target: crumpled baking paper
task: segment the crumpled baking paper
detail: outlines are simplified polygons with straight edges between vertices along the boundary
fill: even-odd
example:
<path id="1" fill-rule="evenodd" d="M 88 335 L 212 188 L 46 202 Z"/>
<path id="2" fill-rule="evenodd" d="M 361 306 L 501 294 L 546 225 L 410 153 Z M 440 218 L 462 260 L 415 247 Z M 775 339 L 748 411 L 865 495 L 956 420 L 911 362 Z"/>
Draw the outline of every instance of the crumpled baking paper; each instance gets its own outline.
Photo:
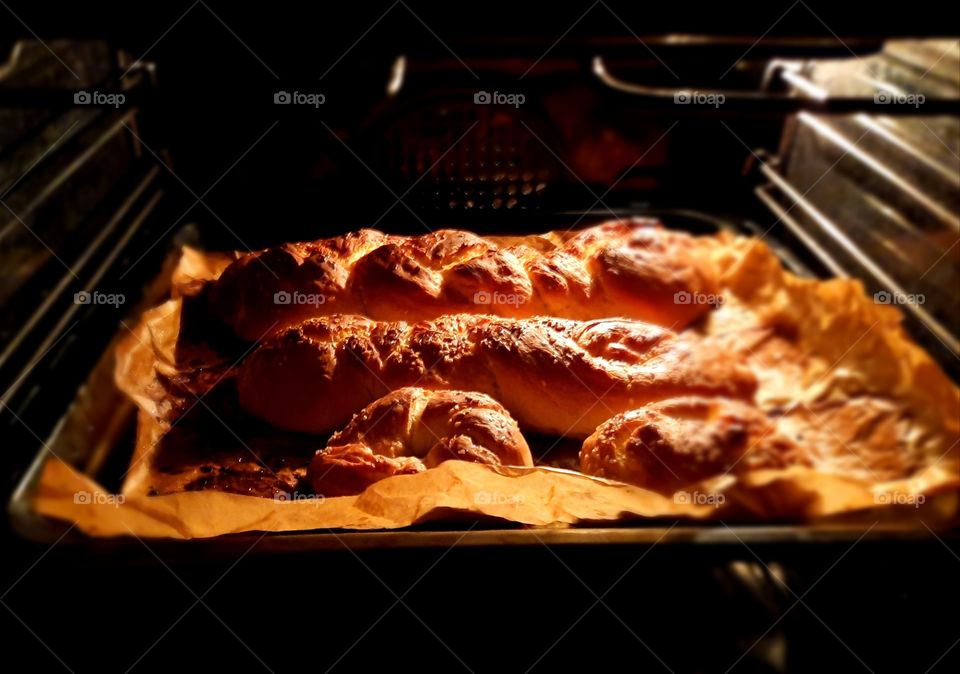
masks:
<path id="1" fill-rule="evenodd" d="M 960 491 L 960 392 L 930 357 L 905 334 L 897 308 L 873 303 L 857 280 L 804 280 L 784 271 L 775 255 L 761 241 L 722 234 L 701 239 L 705 254 L 712 255 L 723 272 L 722 304 L 699 330 L 729 338 L 729 346 L 753 364 L 759 377 L 758 406 L 781 414 L 781 422 L 815 443 L 822 460 L 814 468 L 795 466 L 782 470 L 762 470 L 716 477 L 671 496 L 554 468 L 499 468 L 451 460 L 423 473 L 394 477 L 376 483 L 360 495 L 325 499 L 307 496 L 280 500 L 206 490 L 149 497 L 143 493 L 152 451 L 167 429 L 167 419 L 178 402 L 169 385 L 182 373 L 179 357 L 182 298 L 197 294 L 205 279 L 215 278 L 233 257 L 185 249 L 173 279 L 172 300 L 148 313 L 117 350 L 117 381 L 141 409 L 137 447 L 122 499 L 77 499 L 76 493 L 105 493 L 100 485 L 51 456 L 35 493 L 38 512 L 73 522 L 93 536 L 128 535 L 179 538 L 207 537 L 246 531 L 291 531 L 317 529 L 394 529 L 429 521 L 485 518 L 534 526 L 586 525 L 649 518 L 752 521 L 880 518 L 898 521 L 950 522 L 957 517 Z M 190 356 L 209 361 L 205 376 L 221 378 L 231 365 L 199 344 Z"/>

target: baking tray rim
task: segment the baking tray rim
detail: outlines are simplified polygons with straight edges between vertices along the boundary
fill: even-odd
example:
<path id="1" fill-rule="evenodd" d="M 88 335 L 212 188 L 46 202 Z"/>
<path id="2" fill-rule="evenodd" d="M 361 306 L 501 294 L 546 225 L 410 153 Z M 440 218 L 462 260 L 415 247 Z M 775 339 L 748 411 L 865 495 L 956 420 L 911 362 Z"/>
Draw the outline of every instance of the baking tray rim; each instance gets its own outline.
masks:
<path id="1" fill-rule="evenodd" d="M 539 527 L 519 525 L 507 528 L 491 526 L 478 528 L 455 527 L 425 530 L 416 527 L 393 530 L 312 530 L 256 533 L 249 532 L 194 539 L 148 539 L 179 547 L 197 545 L 208 548 L 211 543 L 226 547 L 247 547 L 253 543 L 276 552 L 299 550 L 434 548 L 545 545 L 640 545 L 675 544 L 718 545 L 838 543 L 860 541 L 889 541 L 960 540 L 960 522 L 955 521 L 948 527 L 935 530 L 906 523 L 820 522 L 727 523 L 720 520 L 705 522 L 677 519 L 636 519 L 612 526 L 607 523 L 600 526 Z M 26 540 L 35 543 L 84 544 L 88 546 L 114 548 L 117 541 L 137 541 L 128 537 L 102 538 L 83 535 L 63 521 L 41 515 L 33 509 L 33 494 L 45 463 L 53 454 L 50 447 L 55 444 L 71 415 L 76 413 L 81 394 L 90 389 L 91 378 L 108 362 L 112 373 L 112 353 L 123 332 L 120 328 L 78 389 L 76 396 L 51 431 L 17 485 L 7 504 L 7 512 L 16 533 Z M 730 219 L 684 209 L 655 209 L 631 213 L 639 217 L 685 216 L 713 223 L 718 230 L 730 230 L 736 227 Z M 156 304 L 161 298 L 145 297 L 132 312 L 137 312 Z M 134 414 L 133 404 L 125 400 L 125 409 L 115 409 L 114 414 Z M 746 234 L 752 233 L 750 223 L 742 223 L 739 229 Z M 783 260 L 789 267 L 796 267 L 796 260 Z M 797 269 L 802 274 L 810 274 L 807 269 Z"/>

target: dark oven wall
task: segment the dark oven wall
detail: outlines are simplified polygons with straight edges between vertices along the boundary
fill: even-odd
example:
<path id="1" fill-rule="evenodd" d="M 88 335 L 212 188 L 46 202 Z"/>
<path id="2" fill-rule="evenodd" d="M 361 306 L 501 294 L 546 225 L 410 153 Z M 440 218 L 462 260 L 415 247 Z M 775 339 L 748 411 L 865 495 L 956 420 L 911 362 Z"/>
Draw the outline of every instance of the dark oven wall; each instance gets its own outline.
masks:
<path id="1" fill-rule="evenodd" d="M 234 3 L 222 1 L 55 3 L 0 0 L 0 195 L 16 216 L 0 211 L 6 233 L 0 327 L 1 492 L 5 505 L 115 335 L 124 335 L 141 308 L 160 301 L 163 260 L 181 242 L 239 250 L 370 226 L 413 233 L 448 224 L 486 232 L 545 230 L 615 213 L 683 209 L 768 225 L 775 218 L 755 196 L 763 181 L 753 150 L 777 152 L 783 138 L 796 137 L 783 180 L 804 179 L 802 156 L 835 162 L 809 132 L 784 130 L 785 108 L 642 99 L 603 83 L 597 65 L 621 79 L 669 91 L 678 87 L 756 91 L 771 57 L 867 58 L 890 36 L 925 36 L 944 31 L 940 8 L 924 0 L 899 8 L 821 0 L 778 0 L 766 3 L 506 2 Z M 451 647 L 470 663 L 531 669 L 588 657 L 592 668 L 637 661 L 659 667 L 657 651 L 678 671 L 724 669 L 813 671 L 844 671 L 864 667 L 904 672 L 898 657 L 932 669 L 957 661 L 955 623 L 941 618 L 943 604 L 956 601 L 954 541 L 831 542 L 803 532 L 804 543 L 747 547 L 743 541 L 656 547 L 512 547 L 352 551 L 317 553 L 269 536 L 256 551 L 242 538 L 215 541 L 200 551 L 171 542 L 154 557 L 154 543 L 32 546 L 14 534 L 6 517 L 0 526 L 10 569 L 2 585 L 9 638 L 35 661 L 108 671 L 210 662 L 280 669 L 280 664 L 359 667 L 387 658 L 428 671 L 457 669 Z M 116 109 L 74 106 L 77 84 L 84 89 L 126 94 L 128 103 Z M 5 79 L 4 62 L 20 40 L 39 40 L 20 54 L 30 76 Z M 124 306 L 77 301 L 90 291 L 128 298 Z M 846 161 L 836 171 L 852 184 L 863 175 Z M 133 596 L 141 608 L 132 620 L 116 620 Z M 822 204 L 850 204 L 826 192 Z M 134 427 L 117 432 L 132 447 Z"/>
<path id="2" fill-rule="evenodd" d="M 602 55 L 608 67 L 627 80 L 661 86 L 760 88 L 767 59 L 800 52 L 832 57 L 871 53 L 882 45 L 877 36 L 929 30 L 929 22 L 858 22 L 856 7 L 778 3 L 739 9 L 700 2 L 658 7 L 656 14 L 637 3 L 486 3 L 465 8 L 426 3 L 364 3 L 355 7 L 278 3 L 268 14 L 231 3 L 181 3 L 139 8 L 136 13 L 116 2 L 88 8 L 64 7 L 39 18 L 35 7 L 11 5 L 26 25 L 44 25 L 45 35 L 104 40 L 128 55 L 118 70 L 137 60 L 156 64 L 156 89 L 140 120 L 140 137 L 149 151 L 171 158 L 171 191 L 183 200 L 184 221 L 198 221 L 207 246 L 249 249 L 292 238 L 314 238 L 362 225 L 412 232 L 443 225 L 466 225 L 480 231 L 541 229 L 557 225 L 557 213 L 594 209 L 600 216 L 624 207 L 684 207 L 745 216 L 757 204 L 743 171 L 752 147 L 777 147 L 784 117 L 775 111 L 748 112 L 732 107 L 659 105 L 611 90 L 596 75 L 594 58 Z M 668 34 L 697 33 L 709 39 L 696 45 L 671 39 Z M 6 26 L 12 36 L 24 31 L 17 23 Z M 291 104 L 274 102 L 289 93 Z M 754 43 L 767 30 L 763 45 Z"/>

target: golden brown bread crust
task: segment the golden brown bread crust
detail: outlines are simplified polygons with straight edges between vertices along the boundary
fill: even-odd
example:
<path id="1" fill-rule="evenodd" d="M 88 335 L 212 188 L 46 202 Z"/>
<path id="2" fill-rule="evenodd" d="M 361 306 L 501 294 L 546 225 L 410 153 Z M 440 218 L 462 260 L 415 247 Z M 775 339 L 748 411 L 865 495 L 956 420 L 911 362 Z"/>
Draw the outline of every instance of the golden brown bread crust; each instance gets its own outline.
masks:
<path id="1" fill-rule="evenodd" d="M 704 303 L 674 301 L 678 292 L 705 295 L 717 293 L 717 271 L 698 249 L 702 242 L 690 235 L 661 229 L 654 220 L 610 221 L 578 232 L 558 232 L 522 237 L 483 237 L 461 230 L 442 230 L 418 236 L 390 236 L 374 230 L 363 230 L 334 238 L 286 245 L 246 255 L 231 264 L 211 287 L 211 311 L 244 339 L 256 341 L 270 331 L 289 327 L 311 317 L 353 313 L 380 320 L 424 320 L 450 313 L 481 313 L 512 317 L 547 315 L 582 320 L 619 316 L 681 328 L 712 308 Z"/>
<path id="2" fill-rule="evenodd" d="M 417 473 L 452 459 L 496 465 L 533 466 L 530 451 L 516 423 L 501 405 L 488 396 L 478 393 L 454 391 L 431 391 L 415 387 L 408 387 L 393 392 L 370 404 L 352 418 L 345 428 L 332 436 L 326 448 L 316 454 L 309 468 L 308 477 L 317 495 L 336 496 L 360 493 L 373 482 L 395 475 Z"/>
<path id="3" fill-rule="evenodd" d="M 775 423 L 754 406 L 736 400 L 692 397 L 656 403 L 612 417 L 585 440 L 579 456 L 583 473 L 630 483 L 668 495 L 682 488 L 722 474 L 764 468 L 782 468 L 788 465 L 810 465 L 794 442 L 779 431 Z"/>
<path id="4" fill-rule="evenodd" d="M 906 442 L 910 420 L 901 406 L 886 398 L 864 396 L 840 402 L 823 401 L 793 406 L 769 415 L 748 403 L 720 398 L 686 398 L 664 401 L 618 415 L 603 423 L 583 444 L 580 455 L 581 470 L 588 474 L 623 481 L 668 494 L 708 478 L 758 469 L 803 466 L 873 482 L 903 479 L 923 469 L 924 461 Z"/>
<path id="5" fill-rule="evenodd" d="M 240 404 L 246 411 L 283 429 L 321 433 L 340 427 L 357 410 L 390 391 L 410 385 L 433 390 L 473 390 L 493 396 L 527 429 L 583 439 L 610 416 L 656 401 L 686 395 L 723 395 L 749 399 L 757 385 L 753 373 L 728 352 L 720 352 L 696 334 L 680 334 L 642 322 L 611 319 L 585 322 L 541 317 L 517 319 L 461 314 L 418 323 L 380 322 L 356 316 L 334 316 L 306 321 L 265 341 L 241 364 L 237 376 Z"/>

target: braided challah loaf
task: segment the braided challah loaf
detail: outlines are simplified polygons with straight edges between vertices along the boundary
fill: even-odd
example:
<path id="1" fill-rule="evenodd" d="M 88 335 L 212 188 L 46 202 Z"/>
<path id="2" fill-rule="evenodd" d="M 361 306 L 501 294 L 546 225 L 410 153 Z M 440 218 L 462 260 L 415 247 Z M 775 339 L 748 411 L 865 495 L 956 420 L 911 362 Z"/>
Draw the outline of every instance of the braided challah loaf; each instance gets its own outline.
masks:
<path id="1" fill-rule="evenodd" d="M 683 300 L 716 293 L 718 273 L 700 249 L 704 240 L 660 228 L 653 220 L 613 221 L 576 232 L 558 232 L 522 237 L 483 237 L 461 230 L 442 230 L 419 236 L 391 236 L 371 229 L 313 242 L 289 244 L 244 256 L 232 263 L 211 287 L 211 311 L 243 338 L 251 341 L 309 318 L 338 314 L 356 314 L 379 320 L 425 320 L 451 313 L 482 313 L 508 317 L 553 316 L 582 320 L 619 316 L 647 321 L 670 327 L 683 327 L 712 308 L 706 303 Z"/>
<path id="2" fill-rule="evenodd" d="M 357 316 L 335 316 L 308 320 L 265 341 L 244 360 L 237 374 L 240 403 L 245 410 L 277 427 L 320 434 L 340 427 L 356 412 L 379 397 L 401 387 L 417 386 L 433 390 L 466 390 L 484 393 L 498 400 L 526 429 L 584 439 L 611 416 L 656 401 L 684 395 L 721 395 L 746 398 L 752 396 L 756 383 L 752 371 L 728 353 L 692 333 L 676 334 L 670 330 L 637 321 L 609 319 L 585 322 L 541 317 L 517 319 L 461 314 L 418 323 L 380 322 Z"/>

